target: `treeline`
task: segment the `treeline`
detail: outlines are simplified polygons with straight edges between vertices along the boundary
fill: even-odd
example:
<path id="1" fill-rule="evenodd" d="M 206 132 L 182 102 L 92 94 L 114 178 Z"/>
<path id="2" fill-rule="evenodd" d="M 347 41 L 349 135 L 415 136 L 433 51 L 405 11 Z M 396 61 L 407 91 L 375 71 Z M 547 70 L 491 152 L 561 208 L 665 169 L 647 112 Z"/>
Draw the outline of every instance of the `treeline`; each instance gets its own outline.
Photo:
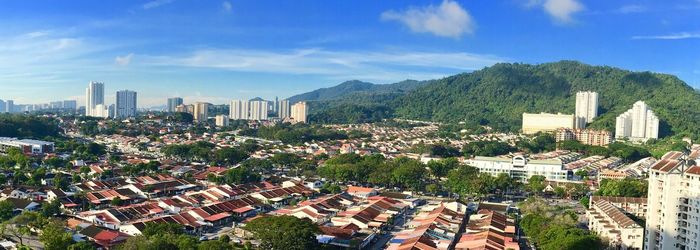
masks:
<path id="1" fill-rule="evenodd" d="M 600 186 L 598 190 L 595 194 L 601 196 L 628 197 L 647 197 L 648 187 L 648 182 L 645 180 L 641 180 L 635 179 L 628 178 L 620 180 L 604 179 L 600 182 Z"/>
<path id="2" fill-rule="evenodd" d="M 277 124 L 273 126 L 262 126 L 256 129 L 254 128 L 244 129 L 239 132 L 240 135 L 263 138 L 270 140 L 278 140 L 288 144 L 296 144 L 313 141 L 337 140 L 350 138 L 345 132 L 326 128 L 316 125 L 317 126 L 302 124 L 293 124 L 284 123 L 282 124 Z"/>
<path id="3" fill-rule="evenodd" d="M 325 164 L 317 169 L 317 174 L 332 181 L 360 185 L 369 185 L 390 188 L 395 187 L 420 192 L 435 194 L 454 193 L 463 197 L 472 196 L 482 196 L 495 193 L 502 194 L 521 187 L 518 182 L 505 173 L 495 177 L 485 173 L 479 173 L 478 169 L 473 167 L 462 164 L 455 158 L 449 158 L 442 160 L 434 161 L 424 164 L 417 160 L 406 158 L 387 159 L 378 154 L 363 156 L 355 154 L 341 154 L 328 159 Z"/>
<path id="4" fill-rule="evenodd" d="M 594 155 L 609 156 L 613 156 L 618 157 L 628 162 L 636 161 L 651 156 L 650 152 L 646 149 L 641 147 L 629 145 L 624 143 L 617 142 L 609 144 L 607 147 L 587 145 L 583 144 L 578 141 L 569 140 L 567 141 L 558 142 L 558 148 L 564 150 L 568 150 L 581 153 L 588 156 Z"/>
<path id="5" fill-rule="evenodd" d="M 23 138 L 42 139 L 46 137 L 54 137 L 59 136 L 60 130 L 55 120 L 48 118 L 27 115 L 7 114 L 0 114 L 0 137 L 14 137 Z"/>
<path id="6" fill-rule="evenodd" d="M 199 141 L 192 144 L 177 144 L 167 145 L 162 148 L 161 151 L 165 156 L 187 161 L 198 161 L 209 162 L 221 165 L 235 165 L 248 158 L 249 154 L 258 149 L 254 146 L 229 147 L 225 148 L 215 149 L 215 145 L 211 143 L 203 141 Z"/>

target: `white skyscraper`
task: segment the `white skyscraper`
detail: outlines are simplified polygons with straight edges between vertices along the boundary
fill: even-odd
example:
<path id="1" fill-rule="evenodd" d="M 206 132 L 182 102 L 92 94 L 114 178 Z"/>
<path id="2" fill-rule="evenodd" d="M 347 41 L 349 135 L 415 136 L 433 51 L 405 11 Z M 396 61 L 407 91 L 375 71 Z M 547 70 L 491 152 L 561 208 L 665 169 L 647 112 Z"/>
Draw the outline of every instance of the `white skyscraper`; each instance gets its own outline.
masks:
<path id="1" fill-rule="evenodd" d="M 308 108 L 306 104 L 306 102 L 299 102 L 291 106 L 291 116 L 294 121 L 295 122 L 307 123 L 307 118 Z"/>
<path id="2" fill-rule="evenodd" d="M 584 92 L 577 92 L 576 97 L 576 112 L 575 110 L 576 128 L 582 129 L 586 127 L 586 124 L 590 123 L 598 114 L 598 92 L 586 91 Z"/>
<path id="3" fill-rule="evenodd" d="M 642 101 L 637 101 L 631 109 L 618 116 L 616 120 L 616 131 L 615 138 L 628 138 L 637 141 L 644 141 L 648 139 L 654 139 L 658 138 L 659 126 L 659 119 L 647 105 Z"/>
<path id="4" fill-rule="evenodd" d="M 251 101 L 249 102 L 250 108 L 250 120 L 266 120 L 268 119 L 268 115 L 269 106 L 267 101 Z"/>
<path id="5" fill-rule="evenodd" d="M 233 100 L 230 104 L 229 117 L 230 119 L 237 120 L 248 120 L 249 116 L 249 108 L 248 101 L 237 100 Z"/>
<path id="6" fill-rule="evenodd" d="M 128 90 L 123 90 L 121 91 L 117 91 L 116 96 L 116 101 L 115 114 L 114 114 L 116 118 L 124 118 L 133 117 L 136 115 L 137 103 L 137 92 Z"/>
<path id="7" fill-rule="evenodd" d="M 673 151 L 667 153 L 649 169 L 645 244 L 644 249 L 649 250 L 682 249 L 689 250 L 700 250 L 700 167 L 694 162 L 699 162 L 700 151 L 696 149 L 685 155 L 681 152 Z"/>
<path id="8" fill-rule="evenodd" d="M 105 107 L 104 102 L 104 83 L 99 82 L 91 81 L 86 89 L 86 116 L 103 117 Z M 101 105 L 100 109 L 96 109 L 98 105 Z"/>
<path id="9" fill-rule="evenodd" d="M 279 101 L 278 116 L 279 118 L 283 119 L 291 116 L 291 112 L 289 100 L 285 99 Z"/>

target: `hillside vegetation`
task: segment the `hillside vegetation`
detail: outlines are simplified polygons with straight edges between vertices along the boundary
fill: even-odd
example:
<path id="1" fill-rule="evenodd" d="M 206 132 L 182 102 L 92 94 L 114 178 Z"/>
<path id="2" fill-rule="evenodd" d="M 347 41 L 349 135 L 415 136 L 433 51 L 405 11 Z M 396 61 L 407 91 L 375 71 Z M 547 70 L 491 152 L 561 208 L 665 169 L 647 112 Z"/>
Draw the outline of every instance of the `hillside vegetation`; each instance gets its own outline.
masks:
<path id="1" fill-rule="evenodd" d="M 370 121 L 374 118 L 396 117 L 400 118 L 446 122 L 464 122 L 476 125 L 487 125 L 501 131 L 518 131 L 521 126 L 522 112 L 573 113 L 575 108 L 575 92 L 580 91 L 595 91 L 600 94 L 599 111 L 600 116 L 588 127 L 614 130 L 616 116 L 630 108 L 634 102 L 641 100 L 646 102 L 661 120 L 661 136 L 675 135 L 697 137 L 700 133 L 700 94 L 675 76 L 649 72 L 636 72 L 605 66 L 593 66 L 573 61 L 563 61 L 536 65 L 513 63 L 502 63 L 476 71 L 425 82 L 417 88 L 402 92 L 383 92 L 363 91 L 337 95 L 333 98 L 311 102 L 311 121 L 320 123 L 333 122 L 351 122 Z"/>

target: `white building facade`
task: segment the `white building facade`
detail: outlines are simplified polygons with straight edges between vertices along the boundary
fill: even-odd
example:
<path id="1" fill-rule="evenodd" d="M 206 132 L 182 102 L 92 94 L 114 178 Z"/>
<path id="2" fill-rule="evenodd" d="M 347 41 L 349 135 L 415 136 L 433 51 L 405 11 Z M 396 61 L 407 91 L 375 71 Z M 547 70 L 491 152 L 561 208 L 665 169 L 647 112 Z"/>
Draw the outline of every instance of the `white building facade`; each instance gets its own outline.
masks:
<path id="1" fill-rule="evenodd" d="M 306 123 L 307 121 L 308 106 L 307 106 L 306 102 L 299 102 L 291 106 L 291 117 L 294 121 L 296 123 Z"/>
<path id="2" fill-rule="evenodd" d="M 576 97 L 575 117 L 576 121 L 576 128 L 582 129 L 586 127 L 587 124 L 592 122 L 592 120 L 598 116 L 598 107 L 599 97 L 597 92 L 587 91 L 577 92 Z"/>
<path id="3" fill-rule="evenodd" d="M 546 179 L 552 181 L 562 181 L 571 180 L 572 176 L 571 171 L 565 169 L 561 161 L 557 159 L 543 160 L 531 160 L 522 155 L 516 155 L 511 158 L 497 157 L 487 157 L 477 156 L 473 159 L 466 160 L 466 164 L 478 168 L 480 172 L 487 173 L 496 176 L 502 173 L 506 173 L 510 176 L 524 182 L 534 175 L 540 175 L 545 176 Z"/>
<path id="4" fill-rule="evenodd" d="M 575 126 L 575 119 L 574 115 L 565 114 L 561 114 L 539 113 L 540 114 L 523 113 L 522 126 L 522 132 L 525 134 L 534 134 L 538 132 L 554 132 L 560 128 L 566 128 L 573 129 Z"/>
<path id="5" fill-rule="evenodd" d="M 698 162 L 700 151 L 694 150 L 687 158 L 680 152 L 668 152 L 662 158 L 650 168 L 648 189 L 645 248 L 643 249 L 652 250 L 678 249 L 691 250 L 700 250 L 700 166 L 692 164 L 684 164 L 683 157 Z"/>
<path id="6" fill-rule="evenodd" d="M 619 139 L 623 138 L 627 138 L 634 141 L 645 141 L 649 139 L 657 139 L 659 131 L 659 120 L 647 104 L 642 101 L 638 101 L 633 105 L 632 109 L 629 110 L 620 115 L 616 119 L 616 130 L 615 137 Z"/>
<path id="7" fill-rule="evenodd" d="M 86 89 L 86 106 L 85 104 L 86 111 L 85 116 L 100 117 L 106 118 L 108 115 L 107 107 L 104 102 L 104 83 L 100 82 L 91 81 Z"/>

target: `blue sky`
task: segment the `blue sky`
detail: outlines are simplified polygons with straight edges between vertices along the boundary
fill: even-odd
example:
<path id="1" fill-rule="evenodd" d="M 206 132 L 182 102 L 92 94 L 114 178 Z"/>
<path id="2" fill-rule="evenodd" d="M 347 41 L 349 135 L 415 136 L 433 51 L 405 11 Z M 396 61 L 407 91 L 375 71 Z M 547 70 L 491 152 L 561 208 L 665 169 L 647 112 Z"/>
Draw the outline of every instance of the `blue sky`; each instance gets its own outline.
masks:
<path id="1" fill-rule="evenodd" d="M 26 1 L 0 2 L 0 99 L 13 99 L 18 103 L 37 103 L 63 99 L 77 99 L 82 102 L 85 88 L 90 80 L 105 81 L 108 100 L 113 100 L 115 90 L 128 89 L 139 91 L 139 106 L 161 105 L 169 96 L 183 96 L 186 102 L 205 100 L 214 103 L 225 103 L 231 99 L 260 96 L 266 98 L 285 97 L 322 87 L 332 86 L 346 80 L 357 79 L 378 83 L 390 83 L 408 79 L 431 79 L 482 68 L 498 62 L 542 63 L 565 59 L 642 71 L 646 70 L 674 74 L 696 88 L 700 85 L 700 0 L 642 1 L 522 0 L 347 1 L 276 0 L 226 1 L 163 0 L 147 1 Z"/>

